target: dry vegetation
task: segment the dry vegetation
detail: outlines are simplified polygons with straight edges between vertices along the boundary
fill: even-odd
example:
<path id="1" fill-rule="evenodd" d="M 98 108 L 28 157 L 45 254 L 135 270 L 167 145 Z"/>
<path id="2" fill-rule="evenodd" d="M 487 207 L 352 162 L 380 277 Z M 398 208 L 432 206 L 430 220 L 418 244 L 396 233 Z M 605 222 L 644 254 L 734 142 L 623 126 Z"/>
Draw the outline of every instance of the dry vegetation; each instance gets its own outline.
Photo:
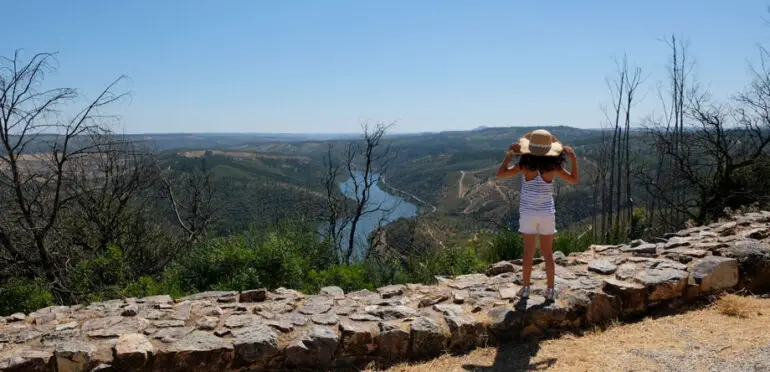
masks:
<path id="1" fill-rule="evenodd" d="M 567 335 L 557 339 L 528 343 L 506 345 L 500 348 L 482 348 L 465 355 L 456 356 L 448 355 L 421 364 L 399 365 L 386 370 L 390 372 L 467 371 L 512 371 L 535 370 L 572 371 L 690 371 L 717 370 L 744 371 L 770 369 L 770 308 L 770 299 L 728 295 L 721 298 L 711 305 L 688 313 L 658 318 L 648 318 L 633 324 L 614 325 L 604 330 L 597 329 L 581 336 Z"/>
<path id="2" fill-rule="evenodd" d="M 305 156 L 275 155 L 255 152 L 237 151 L 209 150 L 212 155 L 226 156 L 235 159 L 262 159 L 285 160 L 296 160 L 303 163 L 308 163 L 311 159 Z M 180 152 L 179 155 L 190 158 L 201 158 L 207 151 L 197 150 L 199 151 L 190 151 Z"/>

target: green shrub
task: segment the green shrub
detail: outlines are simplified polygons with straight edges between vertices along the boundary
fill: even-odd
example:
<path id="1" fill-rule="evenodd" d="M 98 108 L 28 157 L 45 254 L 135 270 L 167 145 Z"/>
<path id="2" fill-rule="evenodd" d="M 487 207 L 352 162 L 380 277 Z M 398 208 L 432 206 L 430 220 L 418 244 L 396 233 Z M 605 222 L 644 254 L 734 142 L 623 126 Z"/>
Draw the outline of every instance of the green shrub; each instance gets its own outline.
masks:
<path id="1" fill-rule="evenodd" d="M 568 255 L 573 252 L 582 252 L 588 249 L 590 245 L 594 244 L 592 234 L 590 230 L 568 230 L 557 233 L 554 238 L 553 247 L 553 251 L 560 251 L 566 255 Z"/>
<path id="2" fill-rule="evenodd" d="M 5 315 L 9 315 L 18 312 L 28 313 L 38 309 L 54 305 L 54 299 L 52 294 L 48 290 L 43 279 L 15 278 L 0 286 L 0 316 Z"/>
<path id="3" fill-rule="evenodd" d="M 376 286 L 371 280 L 372 277 L 371 268 L 367 265 L 363 263 L 344 265 L 335 265 L 325 270 L 312 270 L 307 273 L 307 282 L 303 285 L 302 290 L 308 293 L 313 293 L 325 286 L 337 286 L 348 292 L 363 289 L 373 290 Z"/>
<path id="4" fill-rule="evenodd" d="M 120 290 L 126 281 L 123 251 L 117 246 L 113 245 L 109 245 L 106 251 L 103 255 L 98 257 L 81 261 L 74 268 L 72 279 L 72 288 L 77 297 L 87 302 L 91 302 L 120 297 Z"/>

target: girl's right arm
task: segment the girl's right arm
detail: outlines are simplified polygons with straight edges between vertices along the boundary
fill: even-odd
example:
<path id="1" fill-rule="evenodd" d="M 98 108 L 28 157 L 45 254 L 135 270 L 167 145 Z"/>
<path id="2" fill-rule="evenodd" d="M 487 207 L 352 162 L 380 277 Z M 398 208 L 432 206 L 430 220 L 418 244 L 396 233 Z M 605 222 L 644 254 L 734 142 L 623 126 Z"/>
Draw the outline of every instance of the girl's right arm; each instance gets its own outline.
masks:
<path id="1" fill-rule="evenodd" d="M 571 147 L 565 146 L 564 150 L 570 158 L 572 164 L 571 171 L 566 170 L 565 168 L 561 168 L 558 172 L 559 176 L 567 182 L 573 184 L 577 184 L 579 179 L 579 172 L 577 158 Z"/>
<path id="2" fill-rule="evenodd" d="M 511 150 L 506 153 L 505 157 L 498 170 L 497 174 L 497 178 L 506 178 L 511 177 L 521 172 L 521 170 L 518 165 L 518 164 L 511 168 L 509 168 L 510 159 L 515 155 L 515 151 Z"/>

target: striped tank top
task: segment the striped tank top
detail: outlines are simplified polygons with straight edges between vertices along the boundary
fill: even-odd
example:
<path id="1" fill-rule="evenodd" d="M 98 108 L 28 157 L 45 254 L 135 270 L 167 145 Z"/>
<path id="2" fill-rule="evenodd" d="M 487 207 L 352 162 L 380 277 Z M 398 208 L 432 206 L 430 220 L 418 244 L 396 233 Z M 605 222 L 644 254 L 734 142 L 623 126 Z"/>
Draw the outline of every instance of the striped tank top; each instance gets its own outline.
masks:
<path id="1" fill-rule="evenodd" d="M 519 212 L 520 216 L 547 216 L 555 214 L 555 206 L 553 196 L 553 183 L 548 183 L 543 180 L 539 172 L 533 180 L 526 181 L 526 176 L 522 172 L 522 182 L 521 186 Z"/>

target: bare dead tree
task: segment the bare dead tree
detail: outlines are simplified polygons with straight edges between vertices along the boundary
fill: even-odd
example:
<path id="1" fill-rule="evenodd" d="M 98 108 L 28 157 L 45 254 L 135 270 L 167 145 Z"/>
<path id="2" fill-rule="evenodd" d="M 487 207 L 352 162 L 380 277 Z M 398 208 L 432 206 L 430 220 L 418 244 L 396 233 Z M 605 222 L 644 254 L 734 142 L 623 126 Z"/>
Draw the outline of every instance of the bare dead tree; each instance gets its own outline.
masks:
<path id="1" fill-rule="evenodd" d="M 214 204 L 215 191 L 212 184 L 212 173 L 206 168 L 205 158 L 201 158 L 198 167 L 188 172 L 174 172 L 170 169 L 163 170 L 158 164 L 159 177 L 163 184 L 172 211 L 178 224 L 185 233 L 187 242 L 194 244 L 204 237 L 208 229 L 214 221 L 216 214 L 216 208 Z"/>
<path id="2" fill-rule="evenodd" d="M 326 212 L 324 218 L 326 238 L 340 248 L 340 262 L 351 262 L 358 246 L 368 245 L 358 237 L 359 224 L 362 218 L 375 214 L 381 214 L 380 226 L 391 208 L 381 203 L 372 204 L 371 199 L 371 192 L 394 159 L 395 154 L 384 140 L 385 135 L 392 124 L 377 123 L 373 125 L 362 123 L 362 139 L 348 142 L 346 149 L 339 155 L 330 144 L 324 159 L 325 174 L 322 179 L 326 193 Z M 338 183 L 342 173 L 347 177 L 352 200 L 347 200 L 340 194 Z"/>
<path id="3" fill-rule="evenodd" d="M 52 284 L 58 295 L 66 293 L 67 289 L 61 278 L 64 263 L 69 261 L 60 247 L 65 243 L 61 238 L 58 224 L 62 213 L 68 209 L 76 195 L 68 194 L 68 166 L 76 159 L 88 156 L 99 151 L 96 146 L 80 139 L 107 132 L 101 110 L 121 99 L 123 95 L 113 93 L 113 89 L 123 78 L 118 78 L 72 116 L 65 118 L 58 110 L 74 103 L 79 96 L 75 90 L 67 88 L 43 89 L 41 86 L 45 73 L 51 69 L 54 58 L 53 54 L 43 53 L 37 54 L 28 59 L 23 58 L 20 51 L 16 51 L 13 57 L 0 59 L 0 159 L 0 186 L 7 191 L 0 230 L 0 244 L 5 252 L 18 264 L 24 265 L 27 270 L 45 278 Z M 38 152 L 31 151 L 33 147 L 46 149 Z"/>
<path id="4" fill-rule="evenodd" d="M 761 64 L 756 70 L 751 84 L 742 92 L 727 103 L 716 102 L 695 84 L 683 85 L 684 74 L 677 69 L 677 79 L 672 79 L 675 93 L 672 98 L 674 106 L 682 106 L 671 110 L 673 119 L 665 122 L 655 122 L 650 130 L 662 159 L 661 183 L 648 179 L 645 184 L 651 194 L 655 196 L 663 209 L 675 212 L 677 220 L 670 222 L 680 224 L 686 219 L 699 223 L 705 223 L 723 215 L 726 209 L 735 209 L 755 202 L 762 191 L 757 190 L 758 180 L 745 176 L 752 167 L 759 166 L 767 159 L 770 140 L 770 71 L 765 64 L 768 53 L 761 48 Z M 675 191 L 668 190 L 672 186 Z"/>

